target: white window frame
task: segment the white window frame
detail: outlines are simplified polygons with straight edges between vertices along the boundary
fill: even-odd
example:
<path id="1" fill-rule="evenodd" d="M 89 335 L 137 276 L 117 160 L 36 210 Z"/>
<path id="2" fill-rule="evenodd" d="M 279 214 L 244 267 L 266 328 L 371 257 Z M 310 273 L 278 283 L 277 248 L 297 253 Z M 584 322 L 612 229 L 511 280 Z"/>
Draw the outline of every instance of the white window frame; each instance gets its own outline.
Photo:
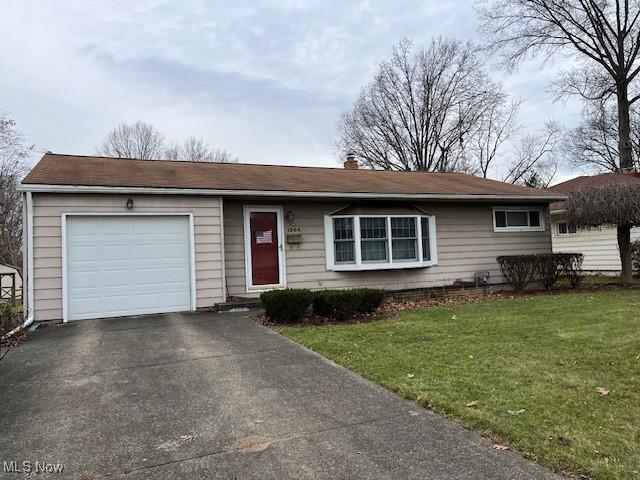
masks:
<path id="1" fill-rule="evenodd" d="M 567 237 L 578 236 L 578 228 L 579 227 L 575 226 L 576 230 L 575 232 L 570 232 L 569 229 L 570 223 L 566 221 L 557 221 L 556 224 L 555 233 L 559 236 L 563 237 Z M 567 233 L 561 233 L 560 230 L 560 224 L 566 224 L 567 226 Z"/>
<path id="2" fill-rule="evenodd" d="M 494 232 L 538 232 L 545 231 L 544 210 L 542 207 L 523 207 L 492 207 L 492 219 Z M 535 211 L 539 212 L 540 226 L 528 226 L 498 227 L 496 224 L 496 213 L 501 211 L 505 212 L 526 212 Z"/>
<path id="3" fill-rule="evenodd" d="M 423 268 L 438 265 L 436 226 L 436 217 L 432 215 L 382 215 L 374 213 L 370 214 L 350 215 L 324 215 L 326 268 L 331 271 L 355 271 Z M 361 251 L 360 217 L 386 218 L 387 238 L 387 261 L 373 263 L 369 262 L 362 262 Z M 399 260 L 394 263 L 393 259 L 391 225 L 391 218 L 416 218 L 418 261 Z M 355 263 L 335 263 L 333 222 L 334 218 L 353 218 Z M 429 242 L 431 257 L 428 261 L 423 259 L 422 242 L 422 227 L 420 219 L 424 217 L 428 218 L 429 232 Z"/>

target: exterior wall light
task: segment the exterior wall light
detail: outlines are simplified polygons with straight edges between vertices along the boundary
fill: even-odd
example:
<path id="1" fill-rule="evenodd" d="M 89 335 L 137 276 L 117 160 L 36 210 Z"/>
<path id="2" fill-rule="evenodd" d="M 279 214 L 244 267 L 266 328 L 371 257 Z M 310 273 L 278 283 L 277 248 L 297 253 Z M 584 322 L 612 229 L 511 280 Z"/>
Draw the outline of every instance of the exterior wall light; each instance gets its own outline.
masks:
<path id="1" fill-rule="evenodd" d="M 126 208 L 129 210 L 133 209 L 134 203 L 133 199 L 132 198 L 128 198 L 126 204 Z"/>
<path id="2" fill-rule="evenodd" d="M 288 210 L 286 213 L 286 219 L 289 224 L 294 225 L 295 225 L 295 216 L 293 211 L 292 210 Z"/>

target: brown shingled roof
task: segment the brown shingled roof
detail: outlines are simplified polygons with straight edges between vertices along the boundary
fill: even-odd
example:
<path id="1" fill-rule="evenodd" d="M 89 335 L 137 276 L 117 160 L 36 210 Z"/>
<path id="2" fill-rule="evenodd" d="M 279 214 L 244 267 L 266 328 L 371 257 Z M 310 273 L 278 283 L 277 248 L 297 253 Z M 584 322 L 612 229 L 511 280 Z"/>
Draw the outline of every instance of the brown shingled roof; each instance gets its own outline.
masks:
<path id="1" fill-rule="evenodd" d="M 361 170 L 349 170 L 333 168 L 302 167 L 229 163 L 225 164 L 176 161 L 160 161 L 52 154 L 47 152 L 23 181 L 23 185 L 61 185 L 104 187 L 131 187 L 193 189 L 233 191 L 286 192 L 302 192 L 324 194 L 371 194 L 444 195 L 520 197 L 542 200 L 558 199 L 559 195 L 552 195 L 549 191 L 533 189 L 459 173 L 426 173 Z"/>
<path id="2" fill-rule="evenodd" d="M 640 184 L 640 173 L 634 172 L 622 174 L 610 173 L 605 173 L 597 175 L 585 176 L 580 176 L 550 187 L 547 189 L 556 192 L 566 194 L 585 188 L 596 187 L 615 184 Z M 552 211 L 559 211 L 565 209 L 565 202 L 561 201 L 552 203 L 550 207 Z"/>

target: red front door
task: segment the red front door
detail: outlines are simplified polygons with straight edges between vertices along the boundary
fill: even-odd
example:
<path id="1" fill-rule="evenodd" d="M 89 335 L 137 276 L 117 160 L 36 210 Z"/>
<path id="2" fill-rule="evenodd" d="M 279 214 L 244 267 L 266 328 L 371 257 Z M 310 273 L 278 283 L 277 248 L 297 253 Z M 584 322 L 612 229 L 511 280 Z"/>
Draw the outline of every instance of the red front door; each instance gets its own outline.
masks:
<path id="1" fill-rule="evenodd" d="M 265 285 L 275 285 L 280 284 L 279 265 L 278 229 L 277 212 L 250 212 L 251 255 L 252 286 Z"/>

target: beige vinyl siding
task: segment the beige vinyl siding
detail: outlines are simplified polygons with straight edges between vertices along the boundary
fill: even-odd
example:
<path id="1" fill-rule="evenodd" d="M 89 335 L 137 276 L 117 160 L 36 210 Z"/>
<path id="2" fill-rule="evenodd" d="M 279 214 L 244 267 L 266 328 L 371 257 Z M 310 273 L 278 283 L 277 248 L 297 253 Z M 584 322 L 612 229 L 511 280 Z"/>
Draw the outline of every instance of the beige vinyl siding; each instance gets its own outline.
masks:
<path id="1" fill-rule="evenodd" d="M 134 200 L 134 208 L 130 213 L 174 213 L 181 212 L 193 214 L 195 235 L 196 293 L 197 308 L 209 307 L 224 300 L 222 265 L 222 236 L 221 213 L 222 203 L 219 197 L 199 196 L 139 195 L 65 194 L 33 194 L 34 301 L 35 321 L 62 319 L 62 256 L 61 217 L 62 213 L 127 213 L 125 206 L 128 197 Z"/>
<path id="2" fill-rule="evenodd" d="M 285 245 L 287 287 L 317 289 L 367 286 L 388 289 L 405 289 L 449 285 L 457 279 L 472 281 L 475 271 L 490 271 L 492 284 L 502 281 L 495 258 L 499 255 L 525 253 L 551 252 L 551 243 L 547 214 L 543 216 L 546 232 L 503 232 L 497 233 L 493 231 L 492 206 L 464 203 L 415 203 L 415 205 L 436 216 L 438 265 L 434 267 L 391 270 L 347 272 L 327 271 L 325 260 L 324 215 L 349 205 L 349 203 L 287 202 L 277 204 L 283 206 L 284 212 L 291 210 L 295 217 L 295 223 L 302 229 L 303 241 L 300 245 Z M 230 295 L 247 295 L 246 289 L 243 220 L 243 205 L 259 205 L 259 202 L 225 199 L 224 208 L 225 256 L 227 287 Z"/>
<path id="3" fill-rule="evenodd" d="M 552 239 L 554 252 L 581 253 L 584 255 L 583 269 L 593 271 L 607 271 L 616 272 L 621 270 L 621 266 L 617 241 L 616 228 L 607 226 L 588 229 L 578 229 L 578 233 L 573 235 L 558 235 L 557 224 L 564 220 L 554 217 L 552 221 Z M 631 234 L 633 240 L 640 238 L 640 228 L 633 228 Z"/>

